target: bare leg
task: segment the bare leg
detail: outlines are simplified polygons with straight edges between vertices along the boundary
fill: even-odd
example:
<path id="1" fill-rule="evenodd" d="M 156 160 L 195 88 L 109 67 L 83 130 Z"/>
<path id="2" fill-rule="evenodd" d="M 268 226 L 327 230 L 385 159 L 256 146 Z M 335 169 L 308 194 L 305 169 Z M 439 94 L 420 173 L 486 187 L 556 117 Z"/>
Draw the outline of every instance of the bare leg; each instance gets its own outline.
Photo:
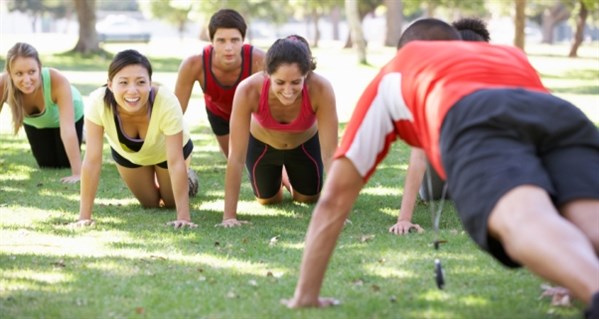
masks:
<path id="1" fill-rule="evenodd" d="M 302 203 L 315 203 L 318 199 L 320 194 L 312 195 L 305 195 L 298 192 L 294 190 L 293 193 L 293 200 Z"/>
<path id="2" fill-rule="evenodd" d="M 591 301 L 592 293 L 599 291 L 599 263 L 589 239 L 573 224 L 558 214 L 549 197 L 544 190 L 536 186 L 524 185 L 511 190 L 500 199 L 492 211 L 488 224 L 490 234 L 501 241 L 510 257 L 522 264 L 535 274 L 552 282 L 567 288 L 578 298 L 588 305 Z"/>
<path id="3" fill-rule="evenodd" d="M 155 179 L 155 172 L 153 167 L 149 167 L 129 168 L 116 164 L 118 172 L 130 190 L 144 208 L 157 208 L 160 204 L 160 194 Z"/>
<path id="4" fill-rule="evenodd" d="M 265 199 L 261 198 L 257 198 L 257 200 L 260 204 L 265 205 L 276 204 L 282 202 L 283 196 L 283 194 L 282 189 L 280 189 L 275 196 Z"/>
<path id="5" fill-rule="evenodd" d="M 560 210 L 563 216 L 573 223 L 578 228 L 584 233 L 587 238 L 589 238 L 594 248 L 596 254 L 599 256 L 599 200 L 593 199 L 581 199 L 569 203 L 563 206 Z"/>
<path id="6" fill-rule="evenodd" d="M 225 157 L 226 158 L 228 158 L 229 140 L 229 134 L 226 135 L 216 136 L 217 141 L 221 150 Z"/>

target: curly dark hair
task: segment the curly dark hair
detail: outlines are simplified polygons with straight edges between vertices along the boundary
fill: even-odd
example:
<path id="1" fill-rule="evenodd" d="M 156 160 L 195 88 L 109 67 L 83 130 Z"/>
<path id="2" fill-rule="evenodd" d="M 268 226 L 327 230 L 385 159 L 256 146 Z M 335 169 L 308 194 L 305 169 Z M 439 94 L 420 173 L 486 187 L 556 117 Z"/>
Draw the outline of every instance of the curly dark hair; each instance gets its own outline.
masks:
<path id="1" fill-rule="evenodd" d="M 462 18 L 452 23 L 452 26 L 457 29 L 461 36 L 463 40 L 468 41 L 479 41 L 490 42 L 490 34 L 487 28 L 486 24 L 482 19 L 476 18 Z"/>

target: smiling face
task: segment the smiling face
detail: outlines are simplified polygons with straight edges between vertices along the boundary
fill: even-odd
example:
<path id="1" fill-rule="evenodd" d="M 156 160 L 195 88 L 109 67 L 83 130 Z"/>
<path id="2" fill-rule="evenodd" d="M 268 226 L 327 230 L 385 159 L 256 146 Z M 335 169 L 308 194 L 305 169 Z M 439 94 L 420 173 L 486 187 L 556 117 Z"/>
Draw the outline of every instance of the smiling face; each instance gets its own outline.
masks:
<path id="1" fill-rule="evenodd" d="M 281 64 L 276 71 L 269 75 L 270 76 L 271 84 L 270 90 L 279 100 L 284 105 L 289 105 L 296 101 L 296 100 L 300 95 L 302 91 L 305 79 L 305 75 L 302 74 L 299 67 L 295 62 L 291 64 Z"/>
<path id="2" fill-rule="evenodd" d="M 243 43 L 243 39 L 242 35 L 238 29 L 228 28 L 219 28 L 215 33 L 212 42 L 214 49 L 214 63 L 220 66 L 227 67 L 236 67 L 241 64 L 241 50 Z"/>
<path id="3" fill-rule="evenodd" d="M 16 57 L 12 63 L 10 70 L 10 77 L 15 86 L 18 90 L 24 94 L 30 94 L 34 92 L 41 84 L 40 67 L 38 63 L 34 58 L 22 57 Z"/>
<path id="4" fill-rule="evenodd" d="M 108 81 L 108 87 L 113 94 L 120 111 L 131 114 L 144 112 L 149 99 L 151 84 L 150 78 L 147 69 L 140 64 L 133 64 L 125 67 L 115 74 L 113 78 Z"/>

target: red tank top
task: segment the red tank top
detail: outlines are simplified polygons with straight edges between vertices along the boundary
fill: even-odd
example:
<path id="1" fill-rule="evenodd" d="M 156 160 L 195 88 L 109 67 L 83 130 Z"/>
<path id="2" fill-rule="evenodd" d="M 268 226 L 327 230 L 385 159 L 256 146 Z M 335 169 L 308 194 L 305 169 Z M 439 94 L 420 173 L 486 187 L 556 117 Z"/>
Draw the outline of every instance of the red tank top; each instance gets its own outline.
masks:
<path id="1" fill-rule="evenodd" d="M 232 103 L 235 91 L 239 83 L 244 79 L 251 75 L 252 55 L 253 46 L 247 44 L 243 44 L 241 53 L 242 59 L 241 71 L 239 77 L 233 85 L 229 86 L 222 85 L 215 76 L 212 71 L 212 57 L 213 45 L 207 45 L 203 50 L 204 85 L 202 88 L 204 94 L 204 98 L 206 106 L 212 113 L 229 121 L 232 109 Z"/>
<path id="2" fill-rule="evenodd" d="M 315 123 L 316 119 L 315 113 L 312 107 L 305 83 L 302 92 L 302 103 L 300 112 L 296 119 L 295 119 L 290 123 L 286 124 L 278 122 L 272 117 L 268 101 L 268 94 L 270 86 L 270 79 L 265 78 L 260 97 L 258 112 L 254 113 L 252 115 L 257 122 L 262 126 L 268 129 L 290 132 L 301 132 L 307 130 Z"/>

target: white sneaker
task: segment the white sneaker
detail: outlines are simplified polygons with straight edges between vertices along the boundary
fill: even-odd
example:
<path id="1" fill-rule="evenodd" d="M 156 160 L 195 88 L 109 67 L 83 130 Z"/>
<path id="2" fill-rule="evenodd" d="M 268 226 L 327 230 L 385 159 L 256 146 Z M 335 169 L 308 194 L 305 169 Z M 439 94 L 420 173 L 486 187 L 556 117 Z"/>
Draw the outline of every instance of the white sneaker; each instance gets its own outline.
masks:
<path id="1" fill-rule="evenodd" d="M 195 197 L 198 192 L 199 186 L 199 180 L 197 175 L 193 169 L 188 169 L 187 173 L 188 177 L 189 189 L 189 197 Z"/>

